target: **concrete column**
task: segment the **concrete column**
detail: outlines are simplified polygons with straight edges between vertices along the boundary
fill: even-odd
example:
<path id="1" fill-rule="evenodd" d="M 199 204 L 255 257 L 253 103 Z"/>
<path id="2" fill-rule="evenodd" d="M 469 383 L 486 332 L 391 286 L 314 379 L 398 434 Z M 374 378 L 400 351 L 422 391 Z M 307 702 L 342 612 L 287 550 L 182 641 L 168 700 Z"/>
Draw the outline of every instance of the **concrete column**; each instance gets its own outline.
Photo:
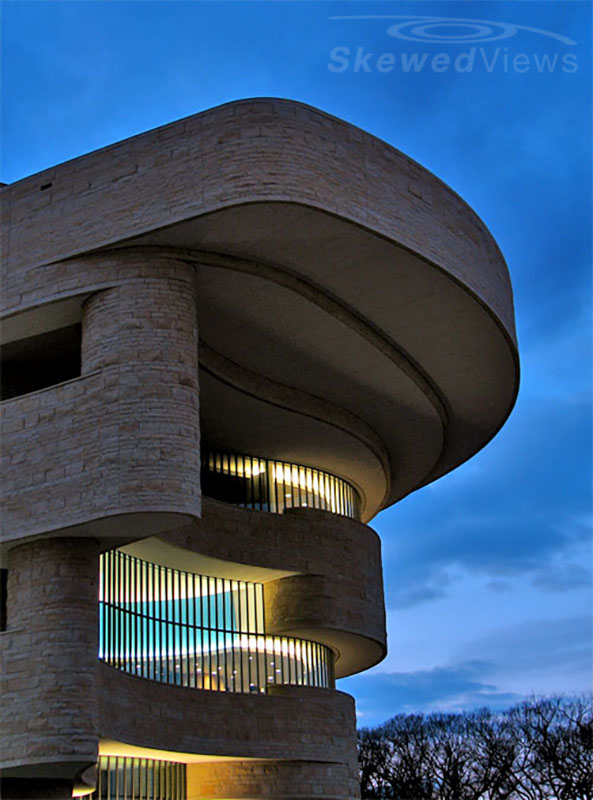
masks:
<path id="1" fill-rule="evenodd" d="M 97 761 L 97 734 L 98 562 L 99 544 L 92 539 L 72 538 L 56 538 L 23 544 L 10 551 L 8 583 L 7 632 L 2 635 L 3 703 L 2 731 L 4 743 L 2 755 L 3 775 L 11 780 L 12 792 L 26 792 L 18 796 L 62 797 L 66 784 L 72 788 L 80 774 Z M 37 789 L 58 794 L 35 795 Z M 29 785 L 24 775 L 36 779 Z"/>

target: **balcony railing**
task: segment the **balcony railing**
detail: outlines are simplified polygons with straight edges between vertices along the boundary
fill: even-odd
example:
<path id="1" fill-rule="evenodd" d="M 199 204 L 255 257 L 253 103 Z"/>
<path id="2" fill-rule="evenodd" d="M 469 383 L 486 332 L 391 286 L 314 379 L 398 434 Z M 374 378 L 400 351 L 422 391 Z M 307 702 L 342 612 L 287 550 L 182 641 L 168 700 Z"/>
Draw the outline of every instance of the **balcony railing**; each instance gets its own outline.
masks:
<path id="1" fill-rule="evenodd" d="M 318 643 L 284 636 L 272 636 L 265 633 L 262 584 L 206 576 L 178 570 L 144 561 L 119 550 L 112 550 L 101 555 L 100 593 L 99 658 L 112 666 L 139 677 L 180 686 L 221 691 L 264 693 L 268 687 L 279 684 L 330 687 L 334 684 L 332 650 Z"/>
<path id="2" fill-rule="evenodd" d="M 286 508 L 305 507 L 329 511 L 356 519 L 360 518 L 360 498 L 355 488 L 342 479 L 323 471 L 297 464 L 223 452 L 207 446 L 202 448 L 202 491 L 204 496 L 255 510 L 282 513 Z"/>
<path id="3" fill-rule="evenodd" d="M 97 766 L 97 786 L 89 800 L 185 800 L 187 795 L 186 786 L 186 764 L 152 759 L 115 756 L 100 756 Z"/>

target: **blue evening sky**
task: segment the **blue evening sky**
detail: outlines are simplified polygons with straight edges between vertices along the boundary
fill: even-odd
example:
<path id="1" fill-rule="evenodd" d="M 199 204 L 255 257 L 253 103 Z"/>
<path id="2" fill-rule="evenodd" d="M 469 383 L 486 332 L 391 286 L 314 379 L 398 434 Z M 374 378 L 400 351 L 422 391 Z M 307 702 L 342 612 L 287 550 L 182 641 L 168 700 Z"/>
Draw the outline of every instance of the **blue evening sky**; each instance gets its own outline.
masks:
<path id="1" fill-rule="evenodd" d="M 227 101 L 248 96 L 280 96 L 304 101 L 370 131 L 422 163 L 457 191 L 487 223 L 506 257 L 514 285 L 522 371 L 520 398 L 503 432 L 465 466 L 379 515 L 373 524 L 382 537 L 390 650 L 386 660 L 368 673 L 342 681 L 340 687 L 356 696 L 361 725 L 378 723 L 401 711 L 504 706 L 532 692 L 579 692 L 591 689 L 591 261 L 591 4 L 587 2 L 479 2 L 211 2 L 6 0 L 3 4 L 2 182 L 11 182 L 65 160 Z M 421 17 L 457 18 L 457 23 L 437 24 Z"/>

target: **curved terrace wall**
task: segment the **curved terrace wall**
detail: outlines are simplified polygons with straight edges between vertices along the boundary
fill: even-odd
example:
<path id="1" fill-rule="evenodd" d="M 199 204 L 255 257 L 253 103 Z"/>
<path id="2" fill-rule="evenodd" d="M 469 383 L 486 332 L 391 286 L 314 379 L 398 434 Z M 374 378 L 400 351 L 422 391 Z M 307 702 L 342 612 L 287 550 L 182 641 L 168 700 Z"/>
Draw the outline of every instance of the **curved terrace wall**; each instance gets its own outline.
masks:
<path id="1" fill-rule="evenodd" d="M 336 678 L 368 668 L 382 659 L 386 652 L 386 639 L 380 540 L 372 530 L 360 522 L 326 512 L 303 508 L 292 509 L 280 515 L 251 511 L 203 498 L 202 518 L 176 531 L 162 534 L 160 538 L 172 544 L 218 559 L 300 574 L 294 577 L 289 576 L 264 583 L 267 632 L 313 639 L 334 648 L 338 655 L 335 666 Z"/>
<path id="2" fill-rule="evenodd" d="M 224 206 L 274 200 L 313 205 L 381 233 L 422 255 L 470 287 L 497 315 L 512 337 L 515 332 L 508 274 L 499 250 L 482 222 L 460 197 L 416 162 L 375 137 L 312 107 L 292 101 L 262 98 L 234 102 L 197 114 L 38 173 L 4 189 L 6 221 L 12 227 L 5 260 L 4 290 L 6 306 L 16 307 L 51 289 L 51 270 L 36 269 L 41 265 L 123 240 Z M 52 184 L 41 193 L 40 185 Z"/>
<path id="3" fill-rule="evenodd" d="M 5 543 L 76 526 L 81 535 L 125 537 L 126 533 L 158 530 L 177 525 L 200 512 L 199 416 L 197 366 L 197 329 L 193 267 L 171 259 L 138 255 L 125 257 L 93 259 L 82 263 L 76 290 L 85 290 L 87 298 L 82 308 L 82 376 L 73 380 L 2 402 L 1 408 L 3 431 L 3 526 Z M 37 311 L 40 319 L 48 306 Z M 126 520 L 122 515 L 140 515 Z"/>
<path id="4" fill-rule="evenodd" d="M 335 690 L 297 686 L 273 686 L 266 695 L 224 693 L 175 687 L 128 675 L 104 664 L 99 664 L 99 734 L 102 738 L 173 752 L 251 758 L 287 759 L 356 764 L 354 701 L 350 696 Z M 158 725 L 155 725 L 155 709 L 158 709 Z"/>

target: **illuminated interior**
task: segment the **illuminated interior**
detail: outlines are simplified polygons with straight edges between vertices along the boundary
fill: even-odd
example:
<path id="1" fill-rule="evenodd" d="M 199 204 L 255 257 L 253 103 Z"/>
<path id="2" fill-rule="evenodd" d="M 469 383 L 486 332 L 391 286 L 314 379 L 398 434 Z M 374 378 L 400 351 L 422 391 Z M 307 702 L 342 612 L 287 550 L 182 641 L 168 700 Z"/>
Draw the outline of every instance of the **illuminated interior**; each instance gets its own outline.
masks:
<path id="1" fill-rule="evenodd" d="M 255 510 L 282 513 L 285 509 L 295 507 L 309 507 L 359 519 L 360 513 L 360 498 L 355 488 L 342 479 L 323 471 L 302 465 L 250 456 L 226 453 L 209 447 L 202 447 L 202 491 L 205 496 Z"/>
<path id="2" fill-rule="evenodd" d="M 94 800 L 186 800 L 186 765 L 182 763 L 158 759 L 100 755 L 97 767 L 97 787 L 90 797 Z"/>
<path id="3" fill-rule="evenodd" d="M 291 637 L 266 635 L 262 584 L 195 574 L 144 561 L 120 550 L 112 550 L 101 555 L 99 610 L 99 658 L 109 665 L 133 675 L 165 683 L 199 689 L 238 692 L 265 693 L 268 686 L 277 684 L 333 687 L 333 653 L 328 647 L 314 642 Z"/>

